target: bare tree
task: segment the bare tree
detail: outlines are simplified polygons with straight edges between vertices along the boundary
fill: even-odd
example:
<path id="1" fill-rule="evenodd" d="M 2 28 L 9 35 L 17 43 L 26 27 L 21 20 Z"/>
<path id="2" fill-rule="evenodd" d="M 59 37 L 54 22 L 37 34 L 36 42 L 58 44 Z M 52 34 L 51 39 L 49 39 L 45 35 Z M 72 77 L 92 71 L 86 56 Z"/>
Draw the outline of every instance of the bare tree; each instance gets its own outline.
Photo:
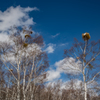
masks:
<path id="1" fill-rule="evenodd" d="M 96 42 L 93 41 L 89 43 L 90 36 L 89 33 L 85 32 L 87 33 L 82 34 L 82 38 L 84 39 L 84 43 L 80 43 L 76 40 L 78 39 L 75 39 L 75 42 L 72 48 L 71 46 L 71 49 L 67 50 L 64 51 L 64 55 L 66 60 L 64 61 L 67 62 L 65 61 L 69 62 L 69 66 L 67 65 L 66 64 L 66 68 L 64 67 L 63 69 L 67 71 L 65 72 L 69 71 L 66 69 L 68 66 L 70 70 L 75 72 L 76 71 L 78 75 L 83 77 L 84 87 L 84 100 L 87 100 L 87 93 L 88 95 L 87 85 L 88 85 L 94 82 L 99 75 L 100 73 L 99 64 L 98 60 L 100 59 L 100 41 Z M 69 60 L 67 59 L 72 58 Z"/>
<path id="2" fill-rule="evenodd" d="M 27 100 L 26 97 L 30 87 L 31 87 L 31 82 L 33 86 L 31 90 L 30 91 L 31 95 L 31 99 L 29 100 L 33 100 L 34 92 L 37 84 L 43 84 L 44 80 L 46 77 L 46 73 L 45 71 L 47 67 L 48 69 L 48 59 L 46 53 L 42 51 L 43 43 L 43 38 L 40 36 L 36 34 L 33 34 L 32 36 L 32 31 L 29 27 L 29 29 L 24 28 L 21 30 L 17 29 L 19 28 L 14 28 L 15 32 L 10 35 L 9 36 L 10 41 L 0 43 L 0 51 L 1 55 L 0 56 L 0 60 L 6 68 L 5 68 L 9 73 L 10 71 L 10 76 L 9 81 L 7 85 L 7 99 L 8 97 L 8 92 L 10 89 L 10 88 L 14 86 L 13 90 L 13 94 L 16 100 L 21 100 L 22 97 L 24 99 L 22 100 Z M 8 85 L 11 84 L 11 78 L 14 81 L 12 81 L 13 83 L 11 87 Z M 17 91 L 15 94 L 14 91 L 17 89 Z M 22 92 L 22 96 L 21 94 Z"/>

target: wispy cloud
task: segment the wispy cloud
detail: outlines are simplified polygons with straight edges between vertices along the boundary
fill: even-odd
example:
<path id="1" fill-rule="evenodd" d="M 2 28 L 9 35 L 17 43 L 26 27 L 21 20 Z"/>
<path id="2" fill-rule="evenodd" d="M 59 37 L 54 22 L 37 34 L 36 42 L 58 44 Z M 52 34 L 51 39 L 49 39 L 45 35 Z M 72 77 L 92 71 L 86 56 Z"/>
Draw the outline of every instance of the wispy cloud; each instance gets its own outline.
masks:
<path id="1" fill-rule="evenodd" d="M 59 33 L 55 34 L 57 35 L 52 35 L 52 38 L 54 38 L 58 36 L 59 35 L 61 34 Z"/>
<path id="2" fill-rule="evenodd" d="M 68 45 L 68 43 L 60 43 L 59 46 L 64 46 Z"/>
<path id="3" fill-rule="evenodd" d="M 49 43 L 47 48 L 44 50 L 48 53 L 53 53 L 55 49 L 56 44 Z"/>
<path id="4" fill-rule="evenodd" d="M 29 12 L 30 11 L 34 11 L 32 10 L 37 11 L 38 11 L 40 10 L 36 7 L 32 8 L 28 7 L 23 9 L 25 10 L 23 11 Z"/>

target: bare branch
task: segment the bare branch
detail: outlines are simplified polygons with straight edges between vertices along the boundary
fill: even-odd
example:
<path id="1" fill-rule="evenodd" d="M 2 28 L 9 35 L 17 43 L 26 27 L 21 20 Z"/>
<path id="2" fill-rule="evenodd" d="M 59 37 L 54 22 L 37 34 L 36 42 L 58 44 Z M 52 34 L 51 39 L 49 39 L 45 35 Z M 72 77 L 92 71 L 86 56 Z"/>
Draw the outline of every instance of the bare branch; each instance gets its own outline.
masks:
<path id="1" fill-rule="evenodd" d="M 98 72 L 98 73 L 94 75 L 90 82 L 89 81 L 86 81 L 90 83 L 86 83 L 88 84 L 92 83 L 97 75 L 99 75 L 100 72 Z"/>

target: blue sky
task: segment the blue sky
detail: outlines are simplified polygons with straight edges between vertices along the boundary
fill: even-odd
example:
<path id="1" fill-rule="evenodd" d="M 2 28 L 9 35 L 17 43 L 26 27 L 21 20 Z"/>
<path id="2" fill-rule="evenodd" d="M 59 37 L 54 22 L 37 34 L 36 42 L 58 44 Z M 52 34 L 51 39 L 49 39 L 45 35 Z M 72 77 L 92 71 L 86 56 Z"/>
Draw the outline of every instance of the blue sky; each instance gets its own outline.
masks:
<path id="1" fill-rule="evenodd" d="M 82 36 L 81 38 L 82 33 L 89 32 L 91 36 L 91 41 L 94 40 L 98 40 L 100 36 L 100 1 L 98 0 L 8 0 L 1 0 L 0 5 L 0 11 L 4 12 L 12 6 L 16 8 L 16 7 L 20 5 L 20 7 L 25 8 L 29 7 L 32 8 L 37 7 L 37 10 L 35 11 L 30 11 L 27 13 L 29 18 L 33 18 L 33 20 L 36 24 L 34 26 L 32 23 L 28 25 L 33 25 L 33 30 L 36 32 L 37 32 L 43 36 L 46 46 L 45 48 L 47 52 L 50 48 L 51 52 L 48 52 L 48 55 L 51 67 L 51 71 L 53 70 L 56 75 L 55 78 L 58 74 L 58 77 L 54 79 L 56 79 L 61 77 L 63 78 L 62 72 L 62 74 L 56 71 L 56 68 L 54 64 L 58 61 L 62 60 L 63 58 L 63 50 L 70 47 L 72 45 L 74 37 L 75 38 L 76 38 L 80 41 L 82 41 Z"/>

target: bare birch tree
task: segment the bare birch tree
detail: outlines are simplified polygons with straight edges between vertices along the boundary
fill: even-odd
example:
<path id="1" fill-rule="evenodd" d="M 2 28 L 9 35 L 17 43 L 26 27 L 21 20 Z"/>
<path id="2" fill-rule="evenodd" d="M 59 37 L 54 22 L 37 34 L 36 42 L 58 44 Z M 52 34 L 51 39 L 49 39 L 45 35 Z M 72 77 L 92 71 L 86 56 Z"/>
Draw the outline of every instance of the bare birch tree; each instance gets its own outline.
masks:
<path id="1" fill-rule="evenodd" d="M 67 66 L 63 68 L 64 67 L 62 67 L 65 71 L 66 70 L 66 74 L 69 70 L 70 69 L 72 71 L 72 75 L 75 71 L 77 74 L 78 75 L 83 77 L 84 89 L 84 100 L 87 100 L 87 96 L 88 92 L 87 87 L 89 85 L 95 81 L 96 81 L 97 76 L 99 76 L 100 72 L 100 67 L 99 69 L 100 63 L 98 61 L 100 58 L 100 41 L 96 42 L 93 41 L 89 43 L 90 36 L 89 33 L 85 33 L 81 35 L 83 36 L 82 37 L 84 41 L 84 43 L 80 43 L 76 40 L 78 39 L 75 39 L 75 42 L 72 48 L 71 46 L 71 49 L 67 50 L 66 49 L 64 53 L 65 57 L 65 60 L 66 58 L 65 62 L 67 61 L 68 63 L 68 59 L 71 58 L 73 59 L 69 61 L 69 66 L 66 65 Z M 68 67 L 70 68 L 68 69 L 67 69 Z"/>
<path id="2" fill-rule="evenodd" d="M 33 100 L 34 93 L 36 85 L 38 84 L 42 84 L 44 79 L 46 78 L 46 74 L 45 70 L 48 66 L 48 59 L 46 53 L 42 51 L 43 44 L 43 40 L 42 37 L 36 34 L 32 34 L 32 31 L 33 30 L 24 28 L 25 29 L 19 30 L 18 28 L 14 28 L 15 32 L 10 35 L 9 38 L 10 39 L 9 41 L 0 43 L 0 51 L 1 55 L 0 56 L 0 60 L 6 68 L 5 69 L 10 72 L 11 76 L 10 76 L 13 80 L 14 84 L 12 84 L 12 86 L 16 86 L 17 91 L 15 94 L 13 91 L 14 96 L 18 96 L 14 98 L 17 100 L 21 100 L 22 97 L 23 99 L 24 100 L 28 100 L 26 96 L 27 96 L 28 91 L 31 85 L 31 83 L 34 84 L 34 85 L 30 92 L 31 94 L 32 95 L 30 100 Z M 7 93 L 7 95 L 10 88 L 8 82 Z M 11 82 L 10 79 L 9 77 L 9 82 Z M 22 91 L 22 96 L 21 94 Z M 7 96 L 8 98 L 8 95 Z"/>

